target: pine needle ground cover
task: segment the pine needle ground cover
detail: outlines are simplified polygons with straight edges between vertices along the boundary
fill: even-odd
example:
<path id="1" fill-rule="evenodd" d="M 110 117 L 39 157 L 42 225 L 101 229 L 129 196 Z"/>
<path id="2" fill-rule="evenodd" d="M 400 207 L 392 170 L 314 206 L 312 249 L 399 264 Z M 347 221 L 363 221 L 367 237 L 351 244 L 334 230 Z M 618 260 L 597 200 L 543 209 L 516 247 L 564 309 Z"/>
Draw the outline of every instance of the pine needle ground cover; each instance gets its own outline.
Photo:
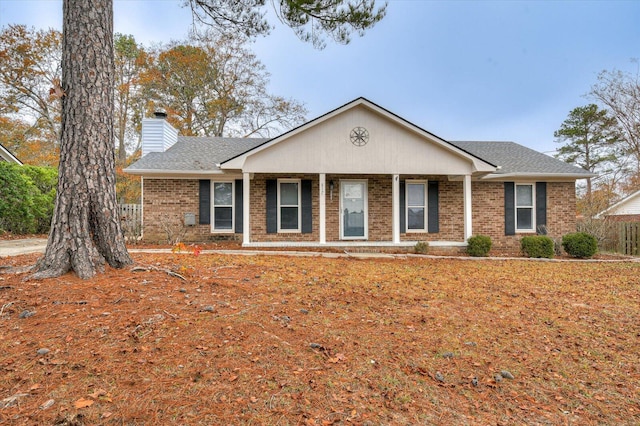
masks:
<path id="1" fill-rule="evenodd" d="M 136 254 L 134 269 L 110 270 L 87 282 L 68 274 L 57 279 L 22 282 L 26 274 L 0 274 L 0 425 L 147 425 L 170 424 L 197 425 L 401 425 L 414 424 L 589 425 L 640 424 L 640 264 L 631 262 L 547 262 L 508 260 L 403 259 L 377 260 L 175 254 Z M 35 255 L 0 259 L 4 266 L 30 265 L 36 260 Z"/>

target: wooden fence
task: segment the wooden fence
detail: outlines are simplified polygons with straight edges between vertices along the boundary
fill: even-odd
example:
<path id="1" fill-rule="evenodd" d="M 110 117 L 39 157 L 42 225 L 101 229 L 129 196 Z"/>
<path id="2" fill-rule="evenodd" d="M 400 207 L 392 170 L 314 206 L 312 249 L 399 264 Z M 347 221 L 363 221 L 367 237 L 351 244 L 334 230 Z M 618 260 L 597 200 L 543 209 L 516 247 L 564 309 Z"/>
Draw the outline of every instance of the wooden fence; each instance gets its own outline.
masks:
<path id="1" fill-rule="evenodd" d="M 640 255 L 639 244 L 640 246 L 640 222 L 616 222 L 610 224 L 608 231 L 607 243 L 605 248 L 622 254 L 636 256 Z"/>
<path id="2" fill-rule="evenodd" d="M 137 239 L 142 236 L 142 206 L 138 204 L 120 204 L 120 217 L 122 230 L 125 237 Z"/>

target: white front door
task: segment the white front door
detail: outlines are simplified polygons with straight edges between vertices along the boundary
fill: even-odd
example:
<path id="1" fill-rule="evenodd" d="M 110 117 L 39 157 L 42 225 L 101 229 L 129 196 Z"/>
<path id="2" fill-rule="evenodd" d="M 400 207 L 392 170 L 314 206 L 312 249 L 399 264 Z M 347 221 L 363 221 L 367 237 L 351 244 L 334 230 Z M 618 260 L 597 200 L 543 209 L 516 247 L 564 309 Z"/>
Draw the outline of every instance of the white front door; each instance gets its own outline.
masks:
<path id="1" fill-rule="evenodd" d="M 368 236 L 367 188 L 367 180 L 340 180 L 340 191 L 341 195 L 340 202 L 340 213 L 341 219 L 340 221 L 341 239 L 346 240 L 350 240 L 361 239 L 366 240 Z"/>

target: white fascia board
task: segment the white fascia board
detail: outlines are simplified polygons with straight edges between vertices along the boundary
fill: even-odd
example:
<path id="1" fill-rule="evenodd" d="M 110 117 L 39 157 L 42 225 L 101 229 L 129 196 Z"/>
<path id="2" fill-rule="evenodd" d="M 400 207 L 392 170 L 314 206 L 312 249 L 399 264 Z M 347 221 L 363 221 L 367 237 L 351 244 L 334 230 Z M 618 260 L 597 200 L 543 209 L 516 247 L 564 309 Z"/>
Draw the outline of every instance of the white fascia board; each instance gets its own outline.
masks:
<path id="1" fill-rule="evenodd" d="M 192 179 L 201 177 L 204 178 L 208 178 L 220 176 L 231 176 L 235 174 L 226 173 L 222 171 L 196 171 L 174 170 L 161 170 L 149 169 L 145 170 L 137 169 L 132 170 L 128 169 L 124 169 L 123 171 L 128 174 L 151 178 L 175 178 Z M 242 175 L 237 172 L 238 177 Z"/>
<path id="2" fill-rule="evenodd" d="M 12 162 L 19 165 L 23 166 L 23 163 L 3 146 L 0 143 L 0 157 L 4 158 L 7 162 Z"/>
<path id="3" fill-rule="evenodd" d="M 509 180 L 527 180 L 536 179 L 573 181 L 577 179 L 585 179 L 590 177 L 594 177 L 597 175 L 591 173 L 587 174 L 579 173 L 581 174 L 559 173 L 507 173 L 503 174 L 493 173 L 482 177 L 480 180 L 506 181 Z"/>

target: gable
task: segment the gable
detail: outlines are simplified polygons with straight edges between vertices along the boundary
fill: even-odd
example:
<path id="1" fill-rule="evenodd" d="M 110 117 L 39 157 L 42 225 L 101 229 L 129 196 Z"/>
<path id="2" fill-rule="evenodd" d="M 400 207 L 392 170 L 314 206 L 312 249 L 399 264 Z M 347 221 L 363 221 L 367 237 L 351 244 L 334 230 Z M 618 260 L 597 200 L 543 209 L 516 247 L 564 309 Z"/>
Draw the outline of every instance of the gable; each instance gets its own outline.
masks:
<path id="1" fill-rule="evenodd" d="M 636 215 L 640 214 L 640 191 L 637 191 L 626 197 L 621 200 L 604 211 L 598 214 L 597 217 L 605 216 L 628 215 Z"/>
<path id="2" fill-rule="evenodd" d="M 279 172 L 304 173 L 408 174 L 472 174 L 479 171 L 486 173 L 496 170 L 493 166 L 366 101 L 359 100 L 300 128 L 222 165 L 222 168 L 241 168 L 244 172 L 259 173 L 275 173 Z M 350 135 L 355 127 L 362 127 L 368 131 L 368 142 L 360 147 L 352 143 Z"/>

